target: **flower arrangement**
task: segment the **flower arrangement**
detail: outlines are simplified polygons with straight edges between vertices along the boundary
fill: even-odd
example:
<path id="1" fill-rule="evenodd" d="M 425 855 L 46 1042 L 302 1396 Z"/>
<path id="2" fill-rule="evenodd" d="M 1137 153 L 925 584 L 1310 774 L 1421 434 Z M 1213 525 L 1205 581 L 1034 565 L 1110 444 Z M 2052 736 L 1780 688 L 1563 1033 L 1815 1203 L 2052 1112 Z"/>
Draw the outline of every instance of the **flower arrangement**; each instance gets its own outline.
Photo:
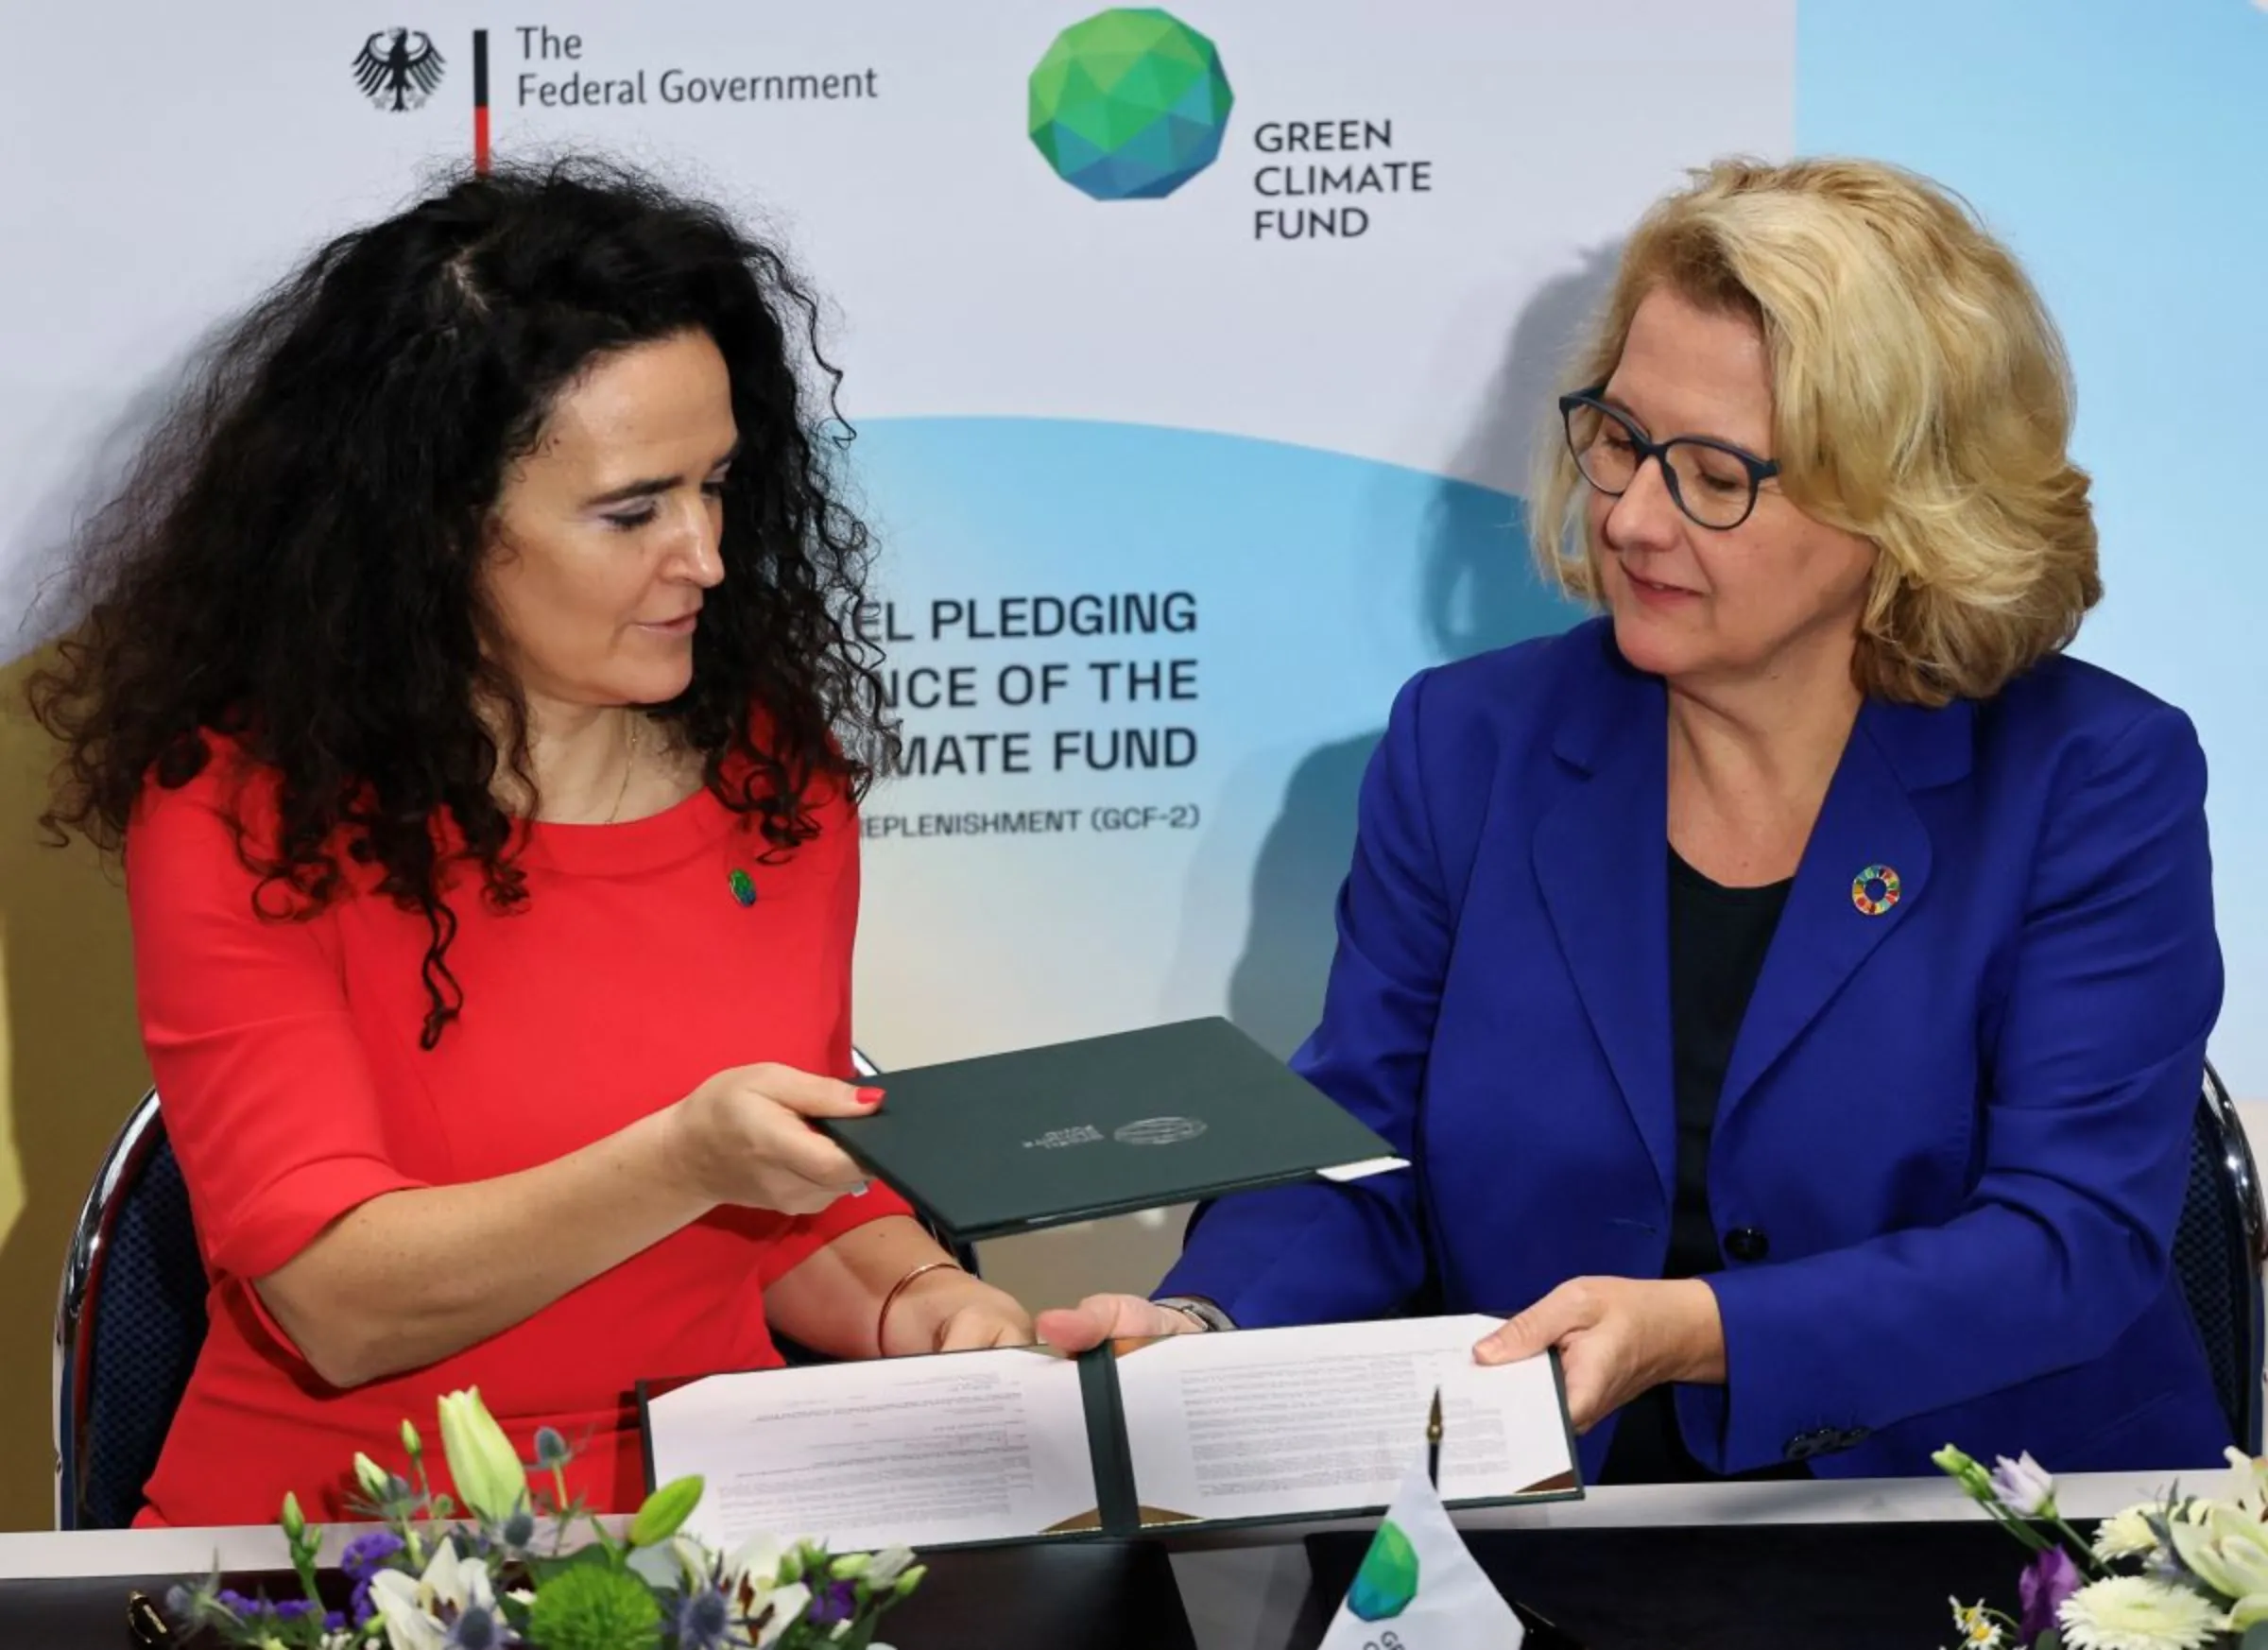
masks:
<path id="1" fill-rule="evenodd" d="M 819 1543 L 759 1538 L 725 1555 L 680 1533 L 704 1491 L 699 1477 L 681 1478 L 655 1491 L 618 1536 L 567 1495 L 564 1470 L 573 1452 L 556 1430 L 538 1432 L 534 1465 L 524 1464 L 474 1389 L 444 1396 L 438 1409 L 443 1453 L 465 1508 L 432 1491 L 419 1432 L 405 1420 L 402 1435 L 415 1484 L 356 1455 L 357 1510 L 380 1527 L 349 1542 L 340 1564 L 353 1590 L 345 1609 L 333 1609 L 318 1592 L 317 1564 L 322 1539 L 287 1495 L 281 1521 L 301 1596 L 270 1601 L 221 1588 L 217 1576 L 170 1591 L 166 1609 L 190 1641 L 261 1650 L 889 1650 L 873 1640 L 881 1616 L 917 1589 L 925 1572 L 905 1549 L 834 1555 Z M 549 1478 L 548 1495 L 533 1487 L 530 1472 Z"/>
<path id="2" fill-rule="evenodd" d="M 2019 1583 L 2019 1617 L 1951 1600 L 1959 1644 L 1969 1650 L 2268 1650 L 2268 1462 L 2227 1451 L 2235 1480 L 2226 1499 L 2183 1497 L 2175 1490 L 2157 1502 L 2139 1504 L 2100 1523 L 2090 1541 L 2076 1533 L 2056 1509 L 2054 1479 L 2026 1453 L 2014 1461 L 2001 1456 L 1991 1471 L 1950 1445 L 1932 1459 L 2034 1555 Z"/>

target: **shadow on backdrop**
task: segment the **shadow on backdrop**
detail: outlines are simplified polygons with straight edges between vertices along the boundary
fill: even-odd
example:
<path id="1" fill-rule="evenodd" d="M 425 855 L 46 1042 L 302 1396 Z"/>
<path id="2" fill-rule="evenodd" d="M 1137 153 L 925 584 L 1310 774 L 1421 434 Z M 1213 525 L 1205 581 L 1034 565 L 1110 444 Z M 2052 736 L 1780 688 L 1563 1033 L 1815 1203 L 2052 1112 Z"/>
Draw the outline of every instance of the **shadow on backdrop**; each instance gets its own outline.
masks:
<path id="1" fill-rule="evenodd" d="M 1323 747 L 1300 760 L 1254 865 L 1248 934 L 1228 983 L 1228 1018 L 1279 1056 L 1288 1056 L 1314 1026 L 1335 940 L 1335 901 L 1353 851 L 1359 785 L 1383 728 Z M 1514 494 L 1443 477 L 1428 507 L 1416 592 L 1425 637 L 1438 661 L 1457 660 L 1564 628 L 1581 616 L 1536 570 L 1522 516 L 1523 501 Z M 1536 291 L 1511 326 L 1476 424 L 1460 447 L 1453 467 L 1459 474 L 1525 475 L 1534 440 L 1558 438 L 1553 407 L 1563 362 L 1610 285 L 1622 249 L 1617 243 L 1584 253 L 1578 266 Z"/>

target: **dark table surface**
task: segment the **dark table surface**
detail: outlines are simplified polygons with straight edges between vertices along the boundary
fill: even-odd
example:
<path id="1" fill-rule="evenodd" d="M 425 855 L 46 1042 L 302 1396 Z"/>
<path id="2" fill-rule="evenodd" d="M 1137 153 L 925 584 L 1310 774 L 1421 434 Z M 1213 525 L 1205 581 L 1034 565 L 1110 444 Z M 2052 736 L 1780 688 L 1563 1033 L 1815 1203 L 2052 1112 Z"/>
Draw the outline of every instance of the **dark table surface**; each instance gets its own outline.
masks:
<path id="1" fill-rule="evenodd" d="M 1535 1610 L 1588 1650 L 1928 1650 L 1951 1639 L 1950 1595 L 2016 1612 L 2018 1578 L 2029 1555 L 1999 1527 L 1972 1519 L 1960 1522 L 1871 1522 L 1469 1531 L 1467 1544 L 1502 1592 Z M 1332 1534 L 1307 1541 L 1314 1582 L 1290 1641 L 1295 1650 L 1313 1650 L 1351 1580 L 1367 1542 L 1361 1536 Z M 1535 1634 L 1528 1650 L 1548 1650 Z M 909 1636 L 903 1650 L 920 1650 Z"/>

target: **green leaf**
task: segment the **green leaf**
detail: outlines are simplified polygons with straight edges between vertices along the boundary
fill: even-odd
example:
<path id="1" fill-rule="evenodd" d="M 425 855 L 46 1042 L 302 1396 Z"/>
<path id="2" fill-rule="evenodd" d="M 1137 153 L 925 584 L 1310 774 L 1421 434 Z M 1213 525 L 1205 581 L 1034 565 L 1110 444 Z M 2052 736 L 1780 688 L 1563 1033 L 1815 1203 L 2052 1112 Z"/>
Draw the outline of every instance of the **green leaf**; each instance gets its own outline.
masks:
<path id="1" fill-rule="evenodd" d="M 2239 1650 L 2268 1650 L 2268 1623 L 2259 1623 L 2247 1628 L 2240 1641 Z"/>
<path id="2" fill-rule="evenodd" d="M 704 1481 L 699 1475 L 682 1477 L 662 1487 L 648 1497 L 633 1520 L 627 1535 L 629 1545 L 635 1548 L 654 1547 L 670 1538 L 692 1514 L 703 1494 Z"/>

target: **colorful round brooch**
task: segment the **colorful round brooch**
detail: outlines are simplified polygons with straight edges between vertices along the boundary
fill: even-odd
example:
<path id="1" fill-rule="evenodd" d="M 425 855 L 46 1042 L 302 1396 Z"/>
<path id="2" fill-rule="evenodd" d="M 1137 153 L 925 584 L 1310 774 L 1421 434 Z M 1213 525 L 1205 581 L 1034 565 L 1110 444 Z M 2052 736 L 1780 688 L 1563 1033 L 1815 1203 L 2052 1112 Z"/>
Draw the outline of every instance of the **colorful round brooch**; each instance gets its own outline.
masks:
<path id="1" fill-rule="evenodd" d="M 1853 905 L 1864 915 L 1873 917 L 1883 915 L 1899 902 L 1900 896 L 1900 881 L 1895 868 L 1880 864 L 1867 866 L 1853 880 L 1850 890 Z"/>

